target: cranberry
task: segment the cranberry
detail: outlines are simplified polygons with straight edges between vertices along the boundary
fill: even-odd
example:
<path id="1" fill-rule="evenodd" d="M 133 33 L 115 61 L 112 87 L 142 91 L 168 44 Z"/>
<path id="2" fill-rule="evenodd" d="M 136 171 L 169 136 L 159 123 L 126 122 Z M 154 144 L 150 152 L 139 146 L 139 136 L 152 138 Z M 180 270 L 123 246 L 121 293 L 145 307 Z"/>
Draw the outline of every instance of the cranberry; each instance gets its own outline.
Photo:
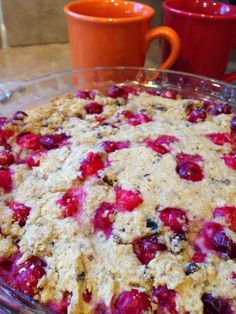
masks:
<path id="1" fill-rule="evenodd" d="M 158 304 L 158 310 L 160 310 L 160 314 L 161 313 L 178 314 L 178 311 L 176 309 L 176 293 L 174 290 L 170 289 L 168 289 L 166 285 L 162 285 L 155 288 L 153 290 L 153 302 L 157 304 Z"/>
<path id="2" fill-rule="evenodd" d="M 124 98 L 125 98 L 127 99 L 129 94 L 136 95 L 138 95 L 138 89 L 132 86 L 123 86 L 122 88 L 124 91 Z"/>
<path id="3" fill-rule="evenodd" d="M 224 154 L 222 158 L 227 166 L 232 169 L 235 170 L 236 170 L 236 153 L 231 153 L 233 154 Z"/>
<path id="4" fill-rule="evenodd" d="M 12 190 L 13 184 L 11 175 L 11 171 L 8 169 L 6 169 L 0 168 L 0 188 L 3 189 L 4 193 L 10 193 Z"/>
<path id="5" fill-rule="evenodd" d="M 71 293 L 67 292 L 65 292 L 61 301 L 58 302 L 52 301 L 49 302 L 48 305 L 55 313 L 60 314 L 66 314 L 69 312 L 67 311 L 69 304 L 70 306 L 71 298 Z"/>
<path id="6" fill-rule="evenodd" d="M 164 225 L 170 227 L 171 230 L 176 233 L 180 233 L 185 231 L 187 230 L 188 220 L 186 214 L 187 213 L 183 210 L 184 209 L 167 207 L 160 211 L 160 218 Z"/>
<path id="7" fill-rule="evenodd" d="M 82 90 L 77 90 L 76 93 L 76 97 L 79 98 L 84 99 L 88 99 L 93 100 L 95 97 L 96 93 L 94 91 Z"/>
<path id="8" fill-rule="evenodd" d="M 215 144 L 217 145 L 222 146 L 226 143 L 231 143 L 231 137 L 229 133 L 215 133 L 211 134 L 208 134 L 205 136 Z"/>
<path id="9" fill-rule="evenodd" d="M 176 155 L 176 158 L 178 162 L 192 162 L 197 163 L 203 161 L 203 160 L 202 156 L 198 155 L 199 154 L 192 155 L 181 152 Z"/>
<path id="10" fill-rule="evenodd" d="M 70 137 L 65 134 L 66 133 L 62 133 L 60 134 L 54 134 L 41 136 L 40 140 L 41 144 L 45 149 L 49 150 L 58 148 L 60 146 L 64 145 Z"/>
<path id="11" fill-rule="evenodd" d="M 212 243 L 214 248 L 217 252 L 221 252 L 222 257 L 231 258 L 231 259 L 236 258 L 236 243 L 233 243 L 233 242 L 226 234 L 223 230 L 218 230 L 214 235 L 212 239 Z"/>
<path id="12" fill-rule="evenodd" d="M 103 111 L 103 105 L 99 103 L 95 102 L 92 102 L 90 103 L 85 106 L 85 111 L 86 109 L 87 114 L 101 114 Z"/>
<path id="13" fill-rule="evenodd" d="M 233 132 L 236 132 L 236 115 L 234 116 L 233 116 L 230 122 L 230 127 Z"/>
<path id="14" fill-rule="evenodd" d="M 177 97 L 177 96 L 176 92 L 170 89 L 165 89 L 161 92 L 161 96 L 165 98 L 174 99 L 178 98 Z"/>
<path id="15" fill-rule="evenodd" d="M 125 291 L 120 294 L 115 304 L 115 314 L 141 314 L 146 313 L 146 312 L 151 310 L 151 302 L 149 297 L 146 293 L 138 291 L 139 290 L 133 289 L 130 291 Z"/>
<path id="16" fill-rule="evenodd" d="M 225 221 L 229 226 L 230 229 L 236 233 L 236 207 L 232 206 L 226 206 L 222 207 L 219 207 L 214 210 L 213 215 L 214 218 L 223 217 Z"/>
<path id="17" fill-rule="evenodd" d="M 10 151 L 6 150 L 2 150 L 1 152 L 0 150 L 0 166 L 7 167 L 5 166 L 9 166 L 14 163 L 14 157 L 12 153 Z"/>
<path id="18" fill-rule="evenodd" d="M 24 226 L 29 215 L 31 210 L 31 208 L 24 205 L 24 204 L 17 202 L 13 202 L 13 201 L 8 204 L 8 205 L 11 209 L 13 212 L 13 217 L 15 222 L 18 222 L 21 227 Z"/>
<path id="19" fill-rule="evenodd" d="M 147 236 L 149 237 L 139 238 L 133 241 L 132 245 L 133 251 L 142 264 L 148 264 L 151 260 L 155 258 L 157 252 L 160 251 L 165 251 L 167 248 L 165 244 L 159 242 L 159 241 L 158 237 L 154 236 Z"/>
<path id="20" fill-rule="evenodd" d="M 128 124 L 135 126 L 139 125 L 143 123 L 147 123 L 153 120 L 149 117 L 149 116 L 142 112 L 140 113 L 135 114 L 131 111 L 127 110 L 125 111 L 122 112 L 122 113 L 127 120 Z"/>
<path id="21" fill-rule="evenodd" d="M 146 89 L 145 92 L 150 95 L 155 96 L 160 96 L 160 91 L 152 89 Z"/>
<path id="22" fill-rule="evenodd" d="M 111 314 L 108 308 L 103 302 L 99 302 L 99 304 L 98 302 L 92 312 L 92 314 Z"/>
<path id="23" fill-rule="evenodd" d="M 17 111 L 13 114 L 13 118 L 11 119 L 16 120 L 18 120 L 23 121 L 25 117 L 29 117 L 28 116 L 25 112 L 21 111 Z"/>
<path id="24" fill-rule="evenodd" d="M 112 224 L 113 226 L 112 216 L 114 215 L 115 211 L 113 204 L 105 202 L 103 202 L 95 211 L 94 220 L 93 218 L 93 223 L 95 230 L 101 230 L 108 238 L 112 232 Z"/>
<path id="25" fill-rule="evenodd" d="M 183 162 L 177 163 L 176 170 L 176 171 L 180 177 L 180 178 L 194 182 L 201 181 L 204 177 L 202 169 L 197 163 L 191 162 L 185 161 L 187 162 Z"/>
<path id="26" fill-rule="evenodd" d="M 16 141 L 18 145 L 22 147 L 24 149 L 29 149 L 36 150 L 40 148 L 40 136 L 36 134 L 32 133 L 24 133 L 19 135 Z"/>
<path id="27" fill-rule="evenodd" d="M 218 255 L 223 258 L 235 258 L 236 256 L 236 243 L 233 243 L 233 242 L 226 234 L 221 224 L 213 222 L 209 222 L 204 225 L 199 237 L 196 242 L 198 246 L 199 251 L 210 251 L 210 252 Z M 200 245 L 201 249 L 199 247 Z"/>
<path id="28" fill-rule="evenodd" d="M 213 108 L 211 113 L 213 114 L 211 115 L 229 114 L 233 113 L 232 112 L 232 109 L 230 105 L 226 103 L 219 103 L 217 104 L 216 104 L 214 108 Z"/>
<path id="29" fill-rule="evenodd" d="M 116 86 L 117 85 L 114 85 L 109 88 L 107 92 L 107 96 L 112 98 L 114 99 L 122 97 L 126 98 L 127 94 L 124 89 L 124 88 Z"/>
<path id="30" fill-rule="evenodd" d="M 130 125 L 135 126 L 139 125 L 143 123 L 147 123 L 153 120 L 150 117 L 144 113 L 140 112 L 142 113 L 135 114 L 134 117 L 129 119 L 128 122 Z"/>
<path id="31" fill-rule="evenodd" d="M 205 262 L 206 257 L 206 253 L 203 253 L 198 245 L 194 245 L 194 253 L 192 257 L 192 262 L 197 263 L 201 263 Z"/>
<path id="32" fill-rule="evenodd" d="M 86 291 L 82 293 L 82 297 L 84 301 L 84 302 L 89 303 L 90 303 L 90 302 L 92 298 L 92 292 L 90 292 L 87 288 Z"/>
<path id="33" fill-rule="evenodd" d="M 59 199 L 55 202 L 60 206 L 64 208 L 63 209 L 62 213 L 64 218 L 69 217 L 75 217 L 78 212 L 81 211 L 83 204 L 85 195 L 83 189 L 81 188 L 71 188 Z"/>
<path id="34" fill-rule="evenodd" d="M 211 295 L 213 294 L 208 293 L 204 293 L 201 299 L 203 303 L 204 308 L 203 311 L 204 314 L 233 314 L 233 313 L 230 306 L 228 302 L 222 298 L 216 298 Z"/>
<path id="35" fill-rule="evenodd" d="M 83 180 L 84 180 L 88 177 L 89 177 L 98 173 L 98 171 L 103 169 L 104 167 L 104 163 L 100 154 L 98 153 L 89 152 L 86 158 L 86 159 L 83 160 L 80 165 L 79 170 L 80 173 L 78 177 Z"/>
<path id="36" fill-rule="evenodd" d="M 18 259 L 17 258 L 13 264 L 10 274 L 11 278 L 11 285 L 12 285 L 23 292 L 31 296 L 38 292 L 37 285 L 39 281 L 45 274 L 46 273 L 44 267 L 45 267 L 45 263 L 39 258 L 35 256 L 32 257 L 20 264 L 18 264 L 18 261 L 21 256 L 21 254 Z"/>
<path id="37" fill-rule="evenodd" d="M 163 155 L 170 152 L 171 150 L 171 144 L 175 142 L 178 142 L 178 139 L 174 136 L 165 135 L 161 135 L 154 140 L 148 139 L 144 142 L 146 142 L 146 146 L 150 148 L 154 151 L 162 155 Z"/>
<path id="38" fill-rule="evenodd" d="M 117 208 L 121 211 L 132 211 L 137 207 L 143 203 L 143 200 L 138 191 L 126 190 L 122 189 L 119 187 L 115 187 L 116 197 L 116 204 Z"/>
<path id="39" fill-rule="evenodd" d="M 205 121 L 207 116 L 205 111 L 202 109 L 192 109 L 188 114 L 188 121 L 192 123 L 196 123 Z"/>
<path id="40" fill-rule="evenodd" d="M 128 141 L 104 141 L 102 144 L 103 147 L 106 152 L 107 153 L 111 153 L 117 150 L 126 149 L 124 148 L 129 148 L 130 146 L 130 142 Z"/>
<path id="41" fill-rule="evenodd" d="M 44 153 L 44 151 L 36 151 L 31 153 L 27 156 L 26 161 L 26 163 L 31 170 L 33 167 L 37 167 L 40 166 L 40 158 Z"/>

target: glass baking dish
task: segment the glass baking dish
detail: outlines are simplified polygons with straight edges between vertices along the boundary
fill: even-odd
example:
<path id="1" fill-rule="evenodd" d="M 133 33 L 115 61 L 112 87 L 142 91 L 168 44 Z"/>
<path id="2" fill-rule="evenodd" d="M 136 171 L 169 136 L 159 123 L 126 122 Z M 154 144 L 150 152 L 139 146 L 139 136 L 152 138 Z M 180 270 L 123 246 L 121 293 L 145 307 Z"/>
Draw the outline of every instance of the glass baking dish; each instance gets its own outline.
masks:
<path id="1" fill-rule="evenodd" d="M 10 115 L 16 111 L 49 104 L 52 98 L 63 95 L 69 92 L 74 92 L 78 89 L 93 89 L 105 92 L 109 86 L 116 84 L 120 86 L 129 85 L 146 88 L 161 92 L 162 90 L 167 88 L 175 91 L 184 98 L 197 99 L 206 101 L 211 100 L 211 101 L 226 102 L 232 105 L 236 110 L 236 86 L 208 78 L 179 72 L 149 68 L 119 67 L 109 67 L 107 68 L 100 68 L 82 69 L 75 71 L 70 71 L 59 73 L 50 74 L 46 76 L 27 81 L 13 81 L 2 84 L 0 82 L 0 115 Z M 0 280 L 0 314 L 11 313 L 21 313 L 28 314 L 33 313 L 38 314 L 49 313 L 53 313 L 51 310 L 12 288 L 8 287 L 4 282 Z"/>
<path id="2" fill-rule="evenodd" d="M 236 107 L 236 86 L 208 78 L 169 70 L 161 70 L 152 68 L 118 67 L 108 67 L 106 68 L 97 68 L 83 69 L 52 74 L 27 81 L 13 81 L 2 84 L 0 82 L 0 114 L 8 115 L 18 110 L 24 110 L 28 108 L 46 104 L 55 96 L 59 96 L 77 89 L 94 89 L 105 92 L 108 87 L 115 84 L 122 85 L 127 85 L 140 86 L 159 91 L 167 88 L 177 91 L 182 97 L 206 100 L 225 101 Z"/>

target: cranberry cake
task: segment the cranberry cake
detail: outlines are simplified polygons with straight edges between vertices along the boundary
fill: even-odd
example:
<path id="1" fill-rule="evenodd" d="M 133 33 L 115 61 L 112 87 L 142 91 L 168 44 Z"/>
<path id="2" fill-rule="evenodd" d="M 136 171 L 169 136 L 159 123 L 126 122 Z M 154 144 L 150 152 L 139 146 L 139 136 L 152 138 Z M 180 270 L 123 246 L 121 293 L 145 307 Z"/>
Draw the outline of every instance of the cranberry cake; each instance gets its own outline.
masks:
<path id="1" fill-rule="evenodd" d="M 53 100 L 46 106 L 24 112 L 18 111 L 11 117 L 0 116 L 0 277 L 11 286 L 47 305 L 56 313 L 87 314 L 143 314 L 147 313 L 164 314 L 236 314 L 236 116 L 228 103 L 183 99 L 170 89 L 159 92 L 129 87 L 111 86 L 104 95 L 96 91 L 81 90 Z"/>

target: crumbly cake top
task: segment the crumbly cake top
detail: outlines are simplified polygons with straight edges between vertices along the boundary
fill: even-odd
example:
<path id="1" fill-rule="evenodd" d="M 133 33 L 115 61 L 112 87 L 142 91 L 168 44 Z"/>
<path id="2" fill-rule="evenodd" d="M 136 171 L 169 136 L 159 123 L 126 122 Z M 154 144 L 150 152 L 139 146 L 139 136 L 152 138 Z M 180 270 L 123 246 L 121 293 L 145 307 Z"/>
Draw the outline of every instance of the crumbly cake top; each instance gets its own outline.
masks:
<path id="1" fill-rule="evenodd" d="M 170 90 L 164 90 L 160 95 L 155 91 L 113 86 L 105 96 L 95 91 L 79 91 L 53 100 L 51 104 L 24 112 L 16 112 L 11 119 L 0 116 L 0 276 L 11 285 L 48 305 L 57 313 L 86 314 L 142 314 L 147 313 L 166 314 L 236 313 L 236 145 L 236 119 L 229 104 L 183 99 Z"/>

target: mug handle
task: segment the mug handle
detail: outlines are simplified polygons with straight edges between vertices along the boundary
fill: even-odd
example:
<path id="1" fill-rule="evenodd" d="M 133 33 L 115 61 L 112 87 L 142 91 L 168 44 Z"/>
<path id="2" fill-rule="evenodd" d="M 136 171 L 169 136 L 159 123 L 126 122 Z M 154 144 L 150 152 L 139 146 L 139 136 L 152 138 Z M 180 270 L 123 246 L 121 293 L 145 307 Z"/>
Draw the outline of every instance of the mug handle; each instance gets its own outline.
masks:
<path id="1" fill-rule="evenodd" d="M 180 46 L 180 39 L 176 31 L 171 28 L 167 26 L 159 26 L 148 31 L 146 35 L 146 52 L 153 40 L 158 38 L 162 38 L 168 41 L 170 45 L 170 53 L 167 59 L 161 64 L 159 68 L 162 69 L 168 69 L 173 65 L 177 58 L 179 54 Z"/>
<path id="2" fill-rule="evenodd" d="M 222 78 L 222 81 L 228 82 L 228 83 L 233 81 L 236 80 L 236 71 L 234 71 L 226 75 Z"/>

